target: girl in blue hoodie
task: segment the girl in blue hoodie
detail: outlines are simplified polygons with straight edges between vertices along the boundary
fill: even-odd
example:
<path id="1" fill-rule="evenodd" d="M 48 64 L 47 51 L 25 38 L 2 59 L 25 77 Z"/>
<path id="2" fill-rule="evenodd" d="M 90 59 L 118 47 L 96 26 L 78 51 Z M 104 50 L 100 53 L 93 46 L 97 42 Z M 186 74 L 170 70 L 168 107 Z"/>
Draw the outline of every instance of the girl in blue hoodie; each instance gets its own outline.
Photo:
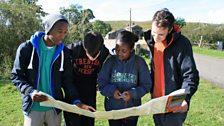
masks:
<path id="1" fill-rule="evenodd" d="M 127 31 L 123 31 L 118 34 L 116 41 L 116 45 L 115 50 L 116 54 L 108 58 L 104 64 L 98 76 L 98 83 L 101 94 L 105 96 L 105 109 L 106 111 L 123 109 L 141 105 L 141 98 L 147 93 L 151 90 L 151 80 L 148 67 L 145 61 L 142 57 L 135 55 L 134 48 L 135 42 L 138 42 L 138 37 L 131 32 Z M 138 117 L 128 117 L 128 118 L 116 120 L 109 120 L 109 126 L 137 126 Z"/>

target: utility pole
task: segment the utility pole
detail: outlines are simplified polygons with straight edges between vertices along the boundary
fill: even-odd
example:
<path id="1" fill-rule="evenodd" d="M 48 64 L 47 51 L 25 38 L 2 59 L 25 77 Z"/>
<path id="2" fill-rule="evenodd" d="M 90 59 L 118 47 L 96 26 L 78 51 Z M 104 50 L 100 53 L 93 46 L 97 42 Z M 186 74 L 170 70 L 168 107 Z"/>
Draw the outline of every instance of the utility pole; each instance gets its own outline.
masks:
<path id="1" fill-rule="evenodd" d="M 131 29 L 132 24 L 131 17 L 131 7 L 130 9 L 130 18 L 129 29 L 131 33 L 132 31 L 132 27 Z"/>

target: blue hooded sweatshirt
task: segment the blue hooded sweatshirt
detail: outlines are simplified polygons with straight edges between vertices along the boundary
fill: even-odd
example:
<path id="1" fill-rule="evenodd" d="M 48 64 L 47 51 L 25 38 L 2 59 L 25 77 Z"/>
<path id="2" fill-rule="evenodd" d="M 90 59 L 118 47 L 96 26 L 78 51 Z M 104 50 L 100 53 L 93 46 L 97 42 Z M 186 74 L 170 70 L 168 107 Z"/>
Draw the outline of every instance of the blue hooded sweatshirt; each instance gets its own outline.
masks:
<path id="1" fill-rule="evenodd" d="M 112 55 L 111 57 L 107 59 L 102 68 L 98 76 L 98 83 L 101 94 L 105 96 L 105 108 L 107 111 L 111 110 L 115 110 L 127 108 L 141 105 L 141 98 L 147 93 L 151 90 L 152 85 L 149 70 L 147 65 L 145 61 L 142 57 L 135 55 L 134 50 L 126 62 L 119 60 L 117 56 L 116 55 Z M 131 94 L 131 99 L 127 102 L 126 102 L 122 99 L 114 99 L 113 96 L 115 90 L 119 90 L 122 94 L 125 91 L 129 91 Z"/>

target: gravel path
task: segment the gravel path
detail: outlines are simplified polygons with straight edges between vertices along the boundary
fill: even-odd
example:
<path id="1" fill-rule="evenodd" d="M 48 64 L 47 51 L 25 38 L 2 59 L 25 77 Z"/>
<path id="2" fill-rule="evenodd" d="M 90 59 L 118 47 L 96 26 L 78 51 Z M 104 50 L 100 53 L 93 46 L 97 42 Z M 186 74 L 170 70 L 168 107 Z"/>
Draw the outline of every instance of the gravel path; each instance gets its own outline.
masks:
<path id="1" fill-rule="evenodd" d="M 196 64 L 199 71 L 199 73 L 200 77 L 218 86 L 222 88 L 224 88 L 224 59 L 220 59 L 212 57 L 199 54 L 194 54 Z"/>

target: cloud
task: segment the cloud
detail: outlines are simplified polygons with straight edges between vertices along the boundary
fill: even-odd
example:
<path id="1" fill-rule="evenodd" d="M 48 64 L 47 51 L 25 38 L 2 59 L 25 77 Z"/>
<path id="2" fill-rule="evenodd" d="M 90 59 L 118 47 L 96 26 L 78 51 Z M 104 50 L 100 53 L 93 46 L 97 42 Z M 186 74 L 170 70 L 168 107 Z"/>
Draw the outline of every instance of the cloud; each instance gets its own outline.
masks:
<path id="1" fill-rule="evenodd" d="M 112 1 L 107 1 L 95 3 L 90 5 L 89 3 L 87 6 L 83 5 L 84 8 L 88 7 L 89 8 L 93 11 L 96 18 L 97 19 L 106 21 L 117 20 L 129 20 L 130 18 L 130 7 L 131 9 L 132 15 L 132 19 L 136 21 L 150 20 L 149 16 L 152 15 L 153 11 L 151 8 L 156 5 L 161 4 L 167 1 L 168 0 L 156 0 L 158 1 L 152 0 L 139 0 L 138 2 L 134 1 L 126 0 L 114 0 Z"/>
<path id="2" fill-rule="evenodd" d="M 50 13 L 50 14 L 53 13 L 59 13 L 59 8 L 62 7 L 68 7 L 72 2 L 72 0 L 38 0 L 37 5 L 41 5 L 45 12 Z"/>
<path id="3" fill-rule="evenodd" d="M 224 12 L 224 8 L 220 8 L 215 10 L 210 10 L 208 14 L 209 22 L 212 23 L 219 24 L 224 23 L 224 15 L 223 17 Z"/>
<path id="4" fill-rule="evenodd" d="M 189 2 L 183 1 L 158 0 L 140 0 L 136 1 L 132 0 L 90 0 L 89 1 L 85 0 L 38 0 L 37 4 L 42 5 L 45 12 L 50 13 L 59 13 L 59 7 L 67 7 L 72 4 L 77 4 L 81 5 L 85 9 L 90 9 L 92 10 L 96 20 L 108 21 L 117 20 L 130 20 L 130 9 L 131 7 L 132 21 L 142 21 L 151 20 L 154 13 L 159 9 L 166 7 L 173 13 L 175 17 L 180 17 L 184 18 L 188 22 L 196 22 L 215 23 L 217 24 L 224 23 L 224 15 L 223 17 L 224 9 L 222 5 L 222 0 L 215 3 L 209 0 L 187 1 Z"/>

